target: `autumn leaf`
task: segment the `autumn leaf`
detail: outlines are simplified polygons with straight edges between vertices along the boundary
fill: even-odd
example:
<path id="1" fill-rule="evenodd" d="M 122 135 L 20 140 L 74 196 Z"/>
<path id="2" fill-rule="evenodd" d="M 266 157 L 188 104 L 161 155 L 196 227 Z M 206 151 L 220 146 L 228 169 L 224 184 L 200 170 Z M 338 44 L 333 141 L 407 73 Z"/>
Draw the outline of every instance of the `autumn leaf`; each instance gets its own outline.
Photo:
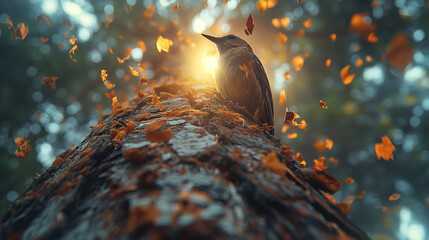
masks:
<path id="1" fill-rule="evenodd" d="M 24 40 L 27 35 L 29 31 L 29 28 L 24 25 L 24 23 L 20 23 L 18 26 L 18 29 L 20 33 L 20 36 L 21 40 Z"/>
<path id="2" fill-rule="evenodd" d="M 129 67 L 130 71 L 133 76 L 139 76 L 139 72 L 138 72 L 133 68 L 130 66 Z"/>
<path id="3" fill-rule="evenodd" d="M 304 64 L 304 59 L 302 55 L 299 55 L 295 56 L 292 60 L 292 64 L 294 67 L 296 71 L 300 71 Z"/>
<path id="4" fill-rule="evenodd" d="M 106 29 L 109 28 L 110 24 L 113 22 L 114 18 L 114 14 L 109 14 L 111 15 L 105 14 L 105 25 Z"/>
<path id="5" fill-rule="evenodd" d="M 103 82 L 103 83 L 107 89 L 111 89 L 115 87 L 115 84 L 110 82 L 107 78 L 108 76 L 107 72 L 104 68 L 102 71 L 101 69 L 101 75 L 100 75 Z"/>
<path id="6" fill-rule="evenodd" d="M 50 76 L 52 77 L 44 77 L 41 82 L 45 85 L 49 84 L 50 85 L 52 89 L 56 89 L 56 85 L 55 83 L 58 79 L 58 77 L 54 76 Z"/>
<path id="7" fill-rule="evenodd" d="M 388 200 L 391 201 L 395 201 L 399 199 L 400 197 L 400 195 L 396 193 L 394 193 L 390 196 L 389 196 Z"/>
<path id="8" fill-rule="evenodd" d="M 371 56 L 367 55 L 365 58 L 365 61 L 368 62 L 368 63 L 373 61 L 373 58 Z"/>
<path id="9" fill-rule="evenodd" d="M 155 95 L 153 95 L 152 98 L 152 100 L 149 104 L 157 108 L 161 111 L 163 110 L 163 106 L 161 102 L 159 101 L 159 97 Z"/>
<path id="10" fill-rule="evenodd" d="M 151 4 L 151 5 L 148 6 L 146 10 L 143 14 L 143 17 L 148 19 L 152 18 L 155 11 L 155 6 Z"/>
<path id="11" fill-rule="evenodd" d="M 278 33 L 277 38 L 277 42 L 280 46 L 281 45 L 287 42 L 288 39 L 286 35 L 282 33 Z"/>
<path id="12" fill-rule="evenodd" d="M 336 41 L 337 35 L 333 33 L 331 35 L 330 33 L 330 38 L 332 41 Z"/>
<path id="13" fill-rule="evenodd" d="M 285 177 L 285 176 L 287 172 L 287 168 L 284 164 L 280 162 L 275 152 L 271 152 L 265 155 L 261 153 L 261 157 L 263 161 L 264 166 L 281 177 Z"/>
<path id="14" fill-rule="evenodd" d="M 302 120 L 299 125 L 298 127 L 300 128 L 298 129 L 305 130 L 307 126 L 307 122 L 304 120 Z"/>
<path id="15" fill-rule="evenodd" d="M 165 142 L 173 138 L 174 137 L 170 134 L 171 130 L 167 129 L 168 130 L 159 131 L 160 128 L 163 127 L 166 122 L 167 119 L 161 119 L 157 121 L 146 126 L 146 139 L 153 142 L 159 142 L 157 143 Z"/>
<path id="16" fill-rule="evenodd" d="M 349 177 L 347 179 L 346 177 L 345 183 L 347 184 L 351 184 L 355 182 L 355 180 L 353 178 Z"/>
<path id="17" fill-rule="evenodd" d="M 372 32 L 367 36 L 367 41 L 371 43 L 377 43 L 378 41 L 378 37 L 374 34 L 376 33 Z"/>
<path id="18" fill-rule="evenodd" d="M 376 30 L 376 25 L 371 23 L 369 18 L 367 14 L 360 13 L 356 13 L 351 18 L 348 30 L 349 31 L 358 35 L 365 37 Z"/>
<path id="19" fill-rule="evenodd" d="M 395 151 L 395 147 L 391 142 L 391 141 L 387 136 L 383 136 L 382 138 L 382 142 L 380 143 L 376 143 L 375 145 L 375 149 L 376 155 L 378 159 L 382 158 L 387 161 L 389 161 L 391 158 L 392 160 L 394 159 L 393 154 L 394 149 Z"/>
<path id="20" fill-rule="evenodd" d="M 172 10 L 174 11 L 178 11 L 179 7 L 179 3 L 177 2 L 172 6 Z"/>
<path id="21" fill-rule="evenodd" d="M 144 41 L 139 41 L 135 44 L 138 45 L 136 46 L 140 48 L 142 52 L 146 52 L 146 46 Z"/>
<path id="22" fill-rule="evenodd" d="M 78 41 L 76 37 L 74 36 L 76 35 L 72 35 L 72 36 L 69 40 L 69 44 L 72 45 L 76 45 Z"/>
<path id="23" fill-rule="evenodd" d="M 307 28 L 311 27 L 313 23 L 312 19 L 308 19 L 304 21 L 303 24 L 304 27 Z"/>
<path id="24" fill-rule="evenodd" d="M 306 166 L 306 162 L 303 158 L 302 154 L 299 152 L 297 152 L 293 157 L 297 162 L 301 164 L 305 167 Z"/>
<path id="25" fill-rule="evenodd" d="M 338 165 L 339 161 L 337 158 L 331 157 L 327 160 L 330 162 L 332 162 L 336 167 Z"/>
<path id="26" fill-rule="evenodd" d="M 49 27 L 50 27 L 52 23 L 51 22 L 50 18 L 47 15 L 43 14 L 38 14 L 36 17 L 36 21 L 39 23 L 43 22 L 42 21 Z"/>
<path id="27" fill-rule="evenodd" d="M 329 166 L 327 162 L 326 161 L 325 157 L 321 156 L 321 157 L 318 158 L 320 159 L 315 159 L 313 160 L 314 164 L 314 169 L 317 171 L 321 171 L 328 168 Z"/>
<path id="28" fill-rule="evenodd" d="M 16 30 L 15 29 L 13 25 L 13 22 L 8 18 L 7 17 L 6 24 L 7 24 L 9 29 L 11 32 L 13 39 L 15 40 L 19 39 L 24 40 L 27 35 L 29 31 L 29 28 L 24 25 L 26 24 L 22 23 L 19 23 Z"/>
<path id="29" fill-rule="evenodd" d="M 328 108 L 325 102 L 321 100 L 319 102 L 319 106 L 325 109 L 329 109 Z"/>
<path id="30" fill-rule="evenodd" d="M 387 61 L 390 66 L 394 68 L 399 72 L 403 73 L 412 60 L 414 55 L 414 49 L 409 39 L 405 33 L 397 33 L 391 40 L 388 47 L 387 51 L 385 55 Z"/>
<path id="31" fill-rule="evenodd" d="M 18 159 L 22 159 L 26 157 L 29 153 L 31 149 L 31 147 L 29 144 L 29 140 L 25 139 L 22 137 L 16 137 L 14 140 L 15 143 L 18 149 L 15 151 L 15 155 Z"/>
<path id="32" fill-rule="evenodd" d="M 110 99 L 114 99 L 112 98 L 116 97 L 115 91 L 113 89 L 110 93 L 106 92 L 105 91 L 105 96 Z"/>
<path id="33" fill-rule="evenodd" d="M 332 62 L 330 58 L 328 58 L 327 60 L 326 58 L 325 65 L 325 66 L 329 68 L 331 66 L 331 62 Z"/>
<path id="34" fill-rule="evenodd" d="M 281 27 L 286 28 L 288 25 L 289 27 L 290 22 L 290 18 L 288 17 L 281 17 L 283 18 L 278 19 L 280 18 L 274 18 L 272 19 L 272 23 L 274 27 L 279 28 Z"/>
<path id="35" fill-rule="evenodd" d="M 78 50 L 78 49 L 77 45 L 73 45 L 71 49 L 69 51 L 69 55 L 72 61 L 77 62 L 76 58 L 75 60 L 73 56 L 74 55 L 76 50 Z"/>
<path id="36" fill-rule="evenodd" d="M 111 47 L 109 45 L 108 50 L 110 54 L 113 54 L 114 53 Z"/>
<path id="37" fill-rule="evenodd" d="M 363 59 L 359 58 L 358 58 L 355 63 L 356 68 L 357 67 L 361 67 L 363 64 Z"/>
<path id="38" fill-rule="evenodd" d="M 270 8 L 272 8 L 277 4 L 277 0 L 259 0 L 257 4 L 257 7 L 260 13 L 261 13 Z"/>
<path id="39" fill-rule="evenodd" d="M 283 78 L 287 80 L 290 80 L 291 76 L 290 77 L 290 72 L 288 71 L 283 74 Z"/>
<path id="40" fill-rule="evenodd" d="M 41 37 L 40 40 L 41 43 L 43 44 L 48 42 L 49 38 L 47 38 Z"/>
<path id="41" fill-rule="evenodd" d="M 298 133 L 295 132 L 295 133 L 288 134 L 287 137 L 290 139 L 296 139 L 298 137 Z"/>
<path id="42" fill-rule="evenodd" d="M 251 35 L 253 31 L 253 29 L 255 25 L 252 17 L 250 13 L 249 15 L 246 22 L 246 29 L 244 29 L 245 34 L 247 35 Z"/>
<path id="43" fill-rule="evenodd" d="M 333 146 L 333 144 L 334 144 L 332 140 L 327 138 L 326 140 L 325 138 L 325 148 L 331 150 Z"/>
<path id="44" fill-rule="evenodd" d="M 159 35 L 156 43 L 157 49 L 159 52 L 166 51 L 164 52 L 169 52 L 169 48 L 173 45 L 173 41 L 167 38 L 164 38 L 160 35 Z"/>
<path id="45" fill-rule="evenodd" d="M 346 65 L 340 72 L 340 76 L 344 85 L 349 85 L 353 80 L 355 76 L 355 74 L 351 74 L 349 73 L 350 67 L 350 65 Z"/>
<path id="46" fill-rule="evenodd" d="M 280 107 L 281 105 L 282 107 L 285 103 L 287 98 L 285 91 L 286 90 L 281 90 L 279 100 Z"/>
<path id="47" fill-rule="evenodd" d="M 299 124 L 294 120 L 301 117 L 300 116 L 292 111 L 287 111 L 287 110 L 286 108 L 285 120 L 284 118 L 284 123 L 287 124 L 294 126 L 298 126 Z"/>

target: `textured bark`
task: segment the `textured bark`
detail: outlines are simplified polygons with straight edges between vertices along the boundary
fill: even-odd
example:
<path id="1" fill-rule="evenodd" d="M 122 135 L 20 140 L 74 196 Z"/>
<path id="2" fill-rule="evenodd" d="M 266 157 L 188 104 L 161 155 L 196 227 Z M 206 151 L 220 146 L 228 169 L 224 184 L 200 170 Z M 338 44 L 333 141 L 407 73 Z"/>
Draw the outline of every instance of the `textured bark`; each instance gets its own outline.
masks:
<path id="1" fill-rule="evenodd" d="M 247 117 L 233 112 L 242 110 L 233 106 L 223 106 L 222 101 L 210 96 L 211 89 L 190 90 L 179 92 L 175 90 L 178 86 L 164 86 L 156 90 L 161 97 L 162 111 L 150 104 L 152 97 L 148 96 L 115 109 L 113 114 L 95 126 L 92 131 L 80 145 L 59 155 L 51 167 L 33 179 L 31 185 L 14 204 L 3 218 L 0 226 L 2 239 L 198 239 L 368 239 L 367 235 L 354 224 L 323 196 L 317 178 L 306 180 L 297 163 L 291 156 L 290 148 L 285 147 L 275 138 L 263 131 L 259 131 Z M 137 125 L 133 130 L 131 122 Z"/>

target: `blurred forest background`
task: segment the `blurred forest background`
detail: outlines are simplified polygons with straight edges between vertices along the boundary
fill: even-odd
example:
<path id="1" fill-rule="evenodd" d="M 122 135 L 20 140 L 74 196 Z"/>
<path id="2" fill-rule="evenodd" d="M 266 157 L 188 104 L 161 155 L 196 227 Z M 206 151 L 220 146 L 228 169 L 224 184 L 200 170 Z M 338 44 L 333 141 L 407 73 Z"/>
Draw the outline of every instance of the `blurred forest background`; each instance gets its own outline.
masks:
<path id="1" fill-rule="evenodd" d="M 35 174 L 50 166 L 56 155 L 82 141 L 99 119 L 99 110 L 110 113 L 110 100 L 103 95 L 106 90 L 100 77 L 100 70 L 106 69 L 110 79 L 116 86 L 115 91 L 124 101 L 134 95 L 133 89 L 140 84 L 140 78 L 131 75 L 128 66 L 137 68 L 144 65 L 144 75 L 149 81 L 161 78 L 191 78 L 202 84 L 213 85 L 213 61 L 208 53 L 216 48 L 201 36 L 202 32 L 217 36 L 235 34 L 249 42 L 266 68 L 275 100 L 276 135 L 302 155 L 308 166 L 313 167 L 313 160 L 321 157 L 338 159 L 338 165 L 330 162 L 328 171 L 344 183 L 340 191 L 333 196 L 338 201 L 366 190 L 365 198 L 354 200 L 349 216 L 374 239 L 410 239 L 421 240 L 429 238 L 429 94 L 429 40 L 429 2 L 425 0 L 326 0 L 278 1 L 274 7 L 258 12 L 257 1 L 237 0 L 207 0 L 203 1 L 183 0 L 113 0 L 99 1 L 77 0 L 0 1 L 0 215 L 4 213 L 29 183 Z M 388 136 L 396 148 L 393 161 L 377 160 L 373 144 L 380 142 L 382 136 Z M 300 115 L 308 125 L 305 130 L 293 126 L 281 133 L 286 106 Z M 14 137 L 29 138 L 32 150 L 25 159 L 20 160 L 15 157 Z M 25 39 L 14 40 L 7 24 L 8 17 L 16 27 L 21 22 L 30 29 Z M 397 60 L 385 54 L 393 45 L 392 40 L 398 34 L 409 40 L 410 45 L 397 49 Z M 160 34 L 174 42 L 169 53 L 158 53 L 155 42 Z M 349 85 L 344 85 L 339 72 L 347 65 L 356 76 Z M 323 152 L 314 147 L 314 143 L 327 138 L 334 141 L 333 149 Z M 243 30 L 249 13 L 256 23 L 252 35 L 246 36 Z M 69 56 L 70 45 L 69 40 L 74 34 L 77 39 L 78 50 L 74 53 L 75 63 Z M 40 82 L 42 78 L 57 75 L 56 90 Z M 297 71 L 292 59 L 298 55 L 304 56 L 303 68 Z M 350 22 L 353 16 L 361 16 L 360 26 L 354 29 Z M 285 90 L 287 98 L 285 106 L 279 104 L 280 90 Z M 116 58 L 124 58 L 130 50 L 130 60 L 122 64 Z M 387 200 L 393 192 L 401 195 L 397 201 Z M 319 100 L 326 102 L 328 109 L 319 107 Z M 344 182 L 349 176 L 356 181 L 350 184 Z M 294 139 L 288 139 L 294 131 L 299 135 Z M 332 60 L 330 66 L 325 66 L 328 58 Z"/>

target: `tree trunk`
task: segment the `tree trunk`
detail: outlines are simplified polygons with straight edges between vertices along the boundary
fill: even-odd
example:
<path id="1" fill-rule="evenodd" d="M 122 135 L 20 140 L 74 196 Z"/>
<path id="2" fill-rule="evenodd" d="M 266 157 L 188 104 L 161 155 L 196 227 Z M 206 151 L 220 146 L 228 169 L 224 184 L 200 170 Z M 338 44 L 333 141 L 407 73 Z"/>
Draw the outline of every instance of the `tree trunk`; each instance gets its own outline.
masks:
<path id="1" fill-rule="evenodd" d="M 367 235 L 361 230 L 324 197 L 320 189 L 327 191 L 336 183 L 334 179 L 329 183 L 305 177 L 296 161 L 291 157 L 292 151 L 251 121 L 241 109 L 232 105 L 225 106 L 211 94 L 212 89 L 190 90 L 179 92 L 173 84 L 154 89 L 161 98 L 161 105 L 155 97 L 140 93 L 135 100 L 127 104 L 115 104 L 111 115 L 99 122 L 81 144 L 59 155 L 50 168 L 34 178 L 31 185 L 4 216 L 1 223 L 1 239 L 192 239 L 368 239 Z"/>

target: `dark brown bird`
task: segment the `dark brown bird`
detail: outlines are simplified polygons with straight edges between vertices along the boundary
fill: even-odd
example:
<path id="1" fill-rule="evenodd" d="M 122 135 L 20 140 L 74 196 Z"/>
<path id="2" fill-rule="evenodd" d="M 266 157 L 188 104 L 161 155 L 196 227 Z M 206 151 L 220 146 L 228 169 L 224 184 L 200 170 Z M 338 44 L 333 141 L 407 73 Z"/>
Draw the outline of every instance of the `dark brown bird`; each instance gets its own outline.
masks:
<path id="1" fill-rule="evenodd" d="M 220 56 L 217 70 L 215 74 L 217 89 L 224 99 L 230 100 L 241 106 L 246 107 L 247 111 L 262 123 L 266 123 L 271 126 L 274 125 L 273 99 L 268 79 L 263 66 L 248 43 L 244 40 L 234 35 L 228 35 L 221 37 L 215 37 L 204 34 L 201 34 L 205 37 L 216 44 Z M 273 129 L 269 133 L 274 134 Z"/>

